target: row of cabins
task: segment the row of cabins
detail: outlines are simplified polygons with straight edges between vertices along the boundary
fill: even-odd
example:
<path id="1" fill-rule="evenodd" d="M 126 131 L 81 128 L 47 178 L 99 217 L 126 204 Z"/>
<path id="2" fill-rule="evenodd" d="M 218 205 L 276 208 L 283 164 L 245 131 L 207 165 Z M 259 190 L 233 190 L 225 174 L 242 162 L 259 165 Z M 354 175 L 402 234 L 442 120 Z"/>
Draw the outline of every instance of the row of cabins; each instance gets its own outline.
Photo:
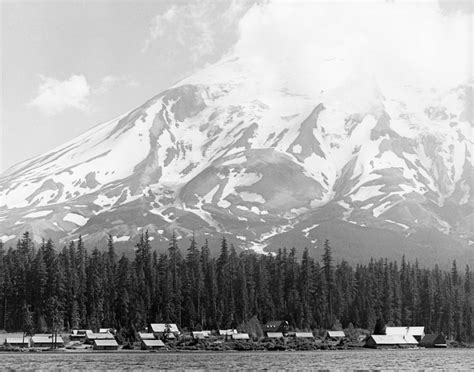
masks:
<path id="1" fill-rule="evenodd" d="M 263 329 L 267 338 L 280 338 L 289 336 L 299 338 L 313 338 L 315 337 L 312 332 L 290 332 L 289 322 L 285 321 L 271 321 L 264 325 Z M 151 324 L 150 327 L 153 333 L 138 333 L 141 339 L 153 337 L 157 339 L 162 339 L 166 328 L 168 333 L 167 334 L 169 339 L 176 338 L 180 333 L 178 327 L 174 324 L 164 325 L 166 324 Z M 223 337 L 235 340 L 247 340 L 251 338 L 248 333 L 240 333 L 235 329 L 221 329 L 217 331 L 217 336 Z M 201 331 L 195 331 L 191 332 L 191 336 L 195 339 L 203 339 L 211 337 L 214 334 L 209 330 L 203 330 Z M 336 340 L 345 337 L 344 331 L 328 331 L 326 337 Z"/>
<path id="2" fill-rule="evenodd" d="M 386 327 L 385 335 L 372 335 L 367 338 L 366 343 L 366 347 L 376 348 L 399 347 L 413 347 L 418 346 L 432 348 L 432 347 L 441 348 L 447 347 L 446 338 L 440 334 L 425 334 L 424 327 L 417 326 L 419 327 Z"/>
<path id="3" fill-rule="evenodd" d="M 98 333 L 91 330 L 74 330 L 70 336 L 71 341 L 79 341 L 85 344 L 92 345 L 94 350 L 117 350 L 119 346 L 114 336 L 115 330 L 111 329 L 100 329 Z M 161 338 L 174 339 L 180 335 L 180 332 L 176 324 L 157 323 L 149 325 L 151 332 L 145 333 L 140 332 L 139 336 L 141 343 L 141 348 L 145 350 L 154 350 L 164 347 L 165 345 Z"/>
<path id="4" fill-rule="evenodd" d="M 386 335 L 371 335 L 365 339 L 365 345 L 372 348 L 389 347 L 412 347 L 416 346 L 431 347 L 447 347 L 445 336 L 437 334 L 425 334 L 424 327 L 386 327 Z M 162 340 L 163 336 L 169 339 L 177 338 L 181 333 L 176 324 L 155 323 L 150 325 L 151 333 L 139 333 L 139 337 L 141 341 L 141 348 L 147 350 L 159 349 L 165 346 Z M 298 338 L 314 338 L 313 332 L 289 332 L 289 324 L 285 321 L 275 321 L 267 323 L 264 327 L 267 338 L 280 338 L 288 336 Z M 218 330 L 218 335 L 222 337 L 229 338 L 233 340 L 250 340 L 249 334 L 245 333 L 238 333 L 236 329 L 226 329 L 224 330 Z M 111 340 L 114 336 L 108 333 L 91 334 L 86 336 L 86 341 L 95 340 L 94 348 L 96 349 L 101 346 L 100 341 L 105 339 Z M 325 336 L 326 340 L 339 341 L 346 338 L 344 331 L 328 330 Z M 210 337 L 212 333 L 209 329 L 201 331 L 193 331 L 191 334 L 194 339 L 204 339 Z"/>
<path id="5" fill-rule="evenodd" d="M 60 348 L 64 347 L 64 341 L 61 336 L 58 335 L 53 337 L 52 335 L 37 335 L 30 337 L 7 337 L 5 340 L 5 344 L 12 347 L 23 348 L 48 348 L 46 349 L 55 348 Z"/>
<path id="6" fill-rule="evenodd" d="M 51 336 L 53 335 L 37 335 L 30 337 L 7 337 L 4 343 L 12 347 L 25 348 L 39 348 L 44 349 L 61 348 L 65 347 L 65 343 L 62 337 L 59 335 Z M 109 332 L 103 332 L 95 333 L 89 330 L 81 332 L 75 331 L 70 335 L 71 341 L 80 341 L 93 346 L 93 350 L 117 350 L 119 346 L 113 334 Z"/>
<path id="7" fill-rule="evenodd" d="M 289 322 L 285 321 L 272 321 L 267 323 L 263 327 L 263 329 L 267 338 L 281 338 L 285 337 L 308 338 L 316 338 L 312 332 L 290 332 Z M 159 324 L 150 324 L 151 333 L 139 333 L 140 340 L 155 339 L 163 339 L 165 334 L 167 339 L 175 339 L 181 334 L 176 324 L 169 324 L 159 323 Z M 211 337 L 211 335 L 215 335 L 235 340 L 247 340 L 251 338 L 248 333 L 240 333 L 235 329 L 219 329 L 216 334 L 209 330 L 195 331 L 191 332 L 191 336 L 195 339 L 203 339 Z M 327 331 L 325 337 L 327 339 L 337 341 L 346 337 L 345 333 L 342 331 Z"/>
<path id="8" fill-rule="evenodd" d="M 445 336 L 437 334 L 425 334 L 424 327 L 386 327 L 385 335 L 370 335 L 365 340 L 365 346 L 373 348 L 396 347 L 412 347 L 416 346 L 431 347 L 447 347 Z M 145 350 L 154 350 L 166 347 L 162 339 L 176 339 L 181 333 L 176 324 L 155 323 L 150 325 L 150 332 L 142 332 L 138 333 L 141 343 L 141 348 Z M 115 331 L 111 329 L 101 329 L 95 333 L 90 330 L 74 330 L 70 336 L 71 341 L 79 341 L 93 346 L 94 350 L 117 350 L 119 346 L 114 335 Z M 37 335 L 23 338 L 14 337 L 6 338 L 5 343 L 13 347 L 24 348 L 32 347 L 37 348 L 57 348 L 64 347 L 64 341 L 60 335 Z M 289 332 L 289 324 L 285 321 L 274 321 L 267 323 L 264 327 L 267 338 L 293 337 L 298 338 L 315 338 L 312 332 Z M 234 329 L 218 330 L 219 336 L 236 340 L 250 340 L 249 333 L 239 333 Z M 330 331 L 326 332 L 325 339 L 335 341 L 339 341 L 346 338 L 344 331 Z M 192 337 L 196 339 L 204 339 L 211 336 L 211 331 L 204 330 L 191 332 Z"/>
<path id="9" fill-rule="evenodd" d="M 413 347 L 417 346 L 426 347 L 447 347 L 446 338 L 440 334 L 425 334 L 424 326 L 413 326 L 411 327 L 386 327 L 385 331 L 385 335 L 381 335 L 361 336 L 360 342 L 365 340 L 365 346 L 373 348 L 394 347 Z M 264 326 L 264 330 L 268 338 L 279 338 L 287 336 L 292 336 L 302 338 L 314 338 L 313 334 L 309 332 L 289 332 L 289 324 L 285 321 L 273 321 L 268 323 Z M 327 330 L 324 339 L 337 342 L 346 338 L 345 331 Z"/>
<path id="10" fill-rule="evenodd" d="M 107 328 L 101 328 L 98 333 L 91 330 L 73 330 L 70 336 L 71 341 L 79 341 L 89 345 L 92 345 L 94 350 L 118 350 L 119 346 L 114 336 L 115 330 Z"/>

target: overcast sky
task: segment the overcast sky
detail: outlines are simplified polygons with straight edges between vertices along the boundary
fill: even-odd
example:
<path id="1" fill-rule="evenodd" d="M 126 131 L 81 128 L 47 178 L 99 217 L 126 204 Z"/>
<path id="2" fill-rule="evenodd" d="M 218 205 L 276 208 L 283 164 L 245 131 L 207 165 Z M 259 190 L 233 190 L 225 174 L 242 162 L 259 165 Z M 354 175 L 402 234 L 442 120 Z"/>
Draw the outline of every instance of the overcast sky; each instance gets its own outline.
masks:
<path id="1" fill-rule="evenodd" d="M 149 98 L 209 63 L 213 63 L 234 47 L 248 53 L 260 53 L 262 40 L 270 46 L 262 52 L 265 58 L 273 58 L 277 48 L 304 48 L 306 43 L 319 44 L 319 39 L 307 39 L 296 33 L 293 38 L 286 36 L 288 29 L 303 23 L 300 32 L 307 32 L 302 19 L 314 24 L 303 5 L 309 2 L 280 2 L 284 6 L 270 7 L 267 0 L 223 1 L 36 1 L 1 1 L 1 42 L 0 173 L 18 162 L 52 149 L 103 121 L 109 120 L 143 103 Z M 404 25 L 408 13 L 400 13 L 395 19 L 401 26 L 400 34 L 385 34 L 396 40 L 393 44 L 403 49 L 407 43 L 413 48 L 409 52 L 415 57 L 407 63 L 423 65 L 427 59 L 419 57 L 418 46 L 403 38 L 413 34 L 416 24 L 428 31 L 426 38 L 431 40 L 423 55 L 443 59 L 436 45 L 445 30 L 436 27 L 441 20 L 430 13 L 432 9 L 441 10 L 445 19 L 456 18 L 460 12 L 472 14 L 472 1 L 455 2 L 443 1 L 440 7 L 427 6 L 427 1 L 412 2 L 411 19 Z M 367 2 L 361 3 L 365 7 L 355 9 L 352 1 L 353 14 L 346 15 L 347 22 L 337 29 L 342 38 L 353 32 L 348 27 L 359 27 L 358 18 L 374 26 L 363 30 L 367 34 L 376 34 L 376 27 L 384 28 L 384 21 L 377 21 L 373 14 L 367 15 Z M 461 55 L 461 74 L 466 63 L 473 63 L 460 52 L 472 48 L 472 21 L 469 30 L 464 23 L 453 31 L 453 35 L 460 33 L 461 37 L 453 38 L 452 43 L 440 44 L 454 56 Z M 327 30 L 340 20 L 337 12 L 329 12 L 318 20 Z M 451 66 L 451 60 L 443 61 L 441 68 L 425 67 L 432 74 L 445 74 L 446 66 Z M 392 52 L 386 48 L 377 50 L 386 54 Z M 433 43 L 432 32 L 439 32 L 436 36 Z M 277 39 L 266 34 L 279 34 Z M 281 37 L 288 43 L 280 45 Z M 331 39 L 338 43 L 337 35 Z M 322 29 L 315 29 L 313 35 Z"/>

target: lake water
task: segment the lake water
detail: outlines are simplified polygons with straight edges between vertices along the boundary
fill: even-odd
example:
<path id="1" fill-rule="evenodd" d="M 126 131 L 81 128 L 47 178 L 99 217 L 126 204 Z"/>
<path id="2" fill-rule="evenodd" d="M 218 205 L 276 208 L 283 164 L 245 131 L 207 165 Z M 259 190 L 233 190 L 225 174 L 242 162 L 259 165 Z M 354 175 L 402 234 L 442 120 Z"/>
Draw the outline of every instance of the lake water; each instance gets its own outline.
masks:
<path id="1" fill-rule="evenodd" d="M 288 352 L 176 352 L 154 353 L 143 352 L 115 353 L 0 353 L 0 369 L 9 368 L 27 370 L 37 370 L 58 369 L 70 371 L 75 370 L 139 370 L 162 369 L 213 370 L 234 369 L 269 370 L 282 369 L 343 370 L 351 369 L 365 370 L 369 369 L 386 370 L 474 370 L 474 349 L 425 349 L 403 350 L 363 350 Z"/>

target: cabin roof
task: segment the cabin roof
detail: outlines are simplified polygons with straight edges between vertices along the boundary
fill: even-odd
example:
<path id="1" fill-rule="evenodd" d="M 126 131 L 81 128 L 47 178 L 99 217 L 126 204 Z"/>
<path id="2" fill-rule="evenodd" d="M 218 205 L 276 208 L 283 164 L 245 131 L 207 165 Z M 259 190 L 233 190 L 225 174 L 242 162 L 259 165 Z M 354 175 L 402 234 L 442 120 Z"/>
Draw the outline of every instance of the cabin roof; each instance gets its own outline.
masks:
<path id="1" fill-rule="evenodd" d="M 156 346 L 163 347 L 166 345 L 163 342 L 163 341 L 155 339 L 142 339 L 143 344 L 148 347 Z"/>
<path id="2" fill-rule="evenodd" d="M 267 337 L 270 338 L 279 338 L 283 337 L 283 333 L 281 332 L 267 332 Z"/>
<path id="3" fill-rule="evenodd" d="M 410 335 L 372 335 L 370 336 L 376 344 L 381 345 L 385 345 L 414 344 L 418 344 L 418 343 L 414 337 Z"/>
<path id="4" fill-rule="evenodd" d="M 166 326 L 169 325 L 171 333 L 172 332 L 180 333 L 179 332 L 179 330 L 176 324 L 174 323 L 154 323 L 150 324 L 150 328 L 151 327 L 153 332 L 158 332 L 156 333 L 165 332 L 166 330 Z"/>
<path id="5" fill-rule="evenodd" d="M 143 340 L 154 340 L 155 338 L 154 334 L 152 333 L 147 333 L 139 332 L 139 337 Z"/>
<path id="6" fill-rule="evenodd" d="M 93 333 L 93 331 L 92 330 L 84 329 L 73 329 L 71 335 L 78 336 L 86 336 L 84 335 Z"/>
<path id="7" fill-rule="evenodd" d="M 314 336 L 312 332 L 296 332 L 295 335 L 295 337 L 300 338 L 314 338 Z"/>
<path id="8" fill-rule="evenodd" d="M 196 338 L 205 338 L 209 337 L 210 333 L 210 331 L 193 331 L 192 334 L 193 337 Z"/>
<path id="9" fill-rule="evenodd" d="M 23 341 L 23 338 L 6 338 L 6 343 L 9 344 L 26 344 L 28 343 L 30 339 L 29 337 L 25 337 Z"/>
<path id="10" fill-rule="evenodd" d="M 386 335 L 404 335 L 419 336 L 423 336 L 424 334 L 424 326 L 409 326 L 405 327 L 386 327 L 386 332 L 385 330 Z"/>
<path id="11" fill-rule="evenodd" d="M 104 333 L 109 332 L 114 330 L 111 328 L 100 328 L 99 331 L 99 333 Z"/>
<path id="12" fill-rule="evenodd" d="M 232 337 L 234 339 L 249 339 L 249 337 L 248 333 L 235 333 L 237 334 L 233 334 Z"/>
<path id="13" fill-rule="evenodd" d="M 103 340 L 114 339 L 114 336 L 110 333 L 90 333 L 85 336 L 89 339 L 91 340 L 95 340 L 98 339 Z"/>
<path id="14" fill-rule="evenodd" d="M 219 335 L 223 336 L 224 335 L 232 335 L 237 333 L 237 330 L 233 329 L 228 329 L 224 330 L 219 330 L 218 329 Z"/>
<path id="15" fill-rule="evenodd" d="M 329 337 L 345 337 L 345 335 L 344 331 L 340 331 L 328 330 L 327 333 Z"/>
<path id="16" fill-rule="evenodd" d="M 95 339 L 94 341 L 94 345 L 99 346 L 117 346 L 118 348 L 118 344 L 116 340 L 114 339 Z"/>
<path id="17" fill-rule="evenodd" d="M 64 343 L 64 342 L 61 336 L 58 335 L 54 340 L 51 336 L 33 336 L 31 339 L 33 343 L 48 343 L 53 344 L 54 342 L 59 343 Z"/>

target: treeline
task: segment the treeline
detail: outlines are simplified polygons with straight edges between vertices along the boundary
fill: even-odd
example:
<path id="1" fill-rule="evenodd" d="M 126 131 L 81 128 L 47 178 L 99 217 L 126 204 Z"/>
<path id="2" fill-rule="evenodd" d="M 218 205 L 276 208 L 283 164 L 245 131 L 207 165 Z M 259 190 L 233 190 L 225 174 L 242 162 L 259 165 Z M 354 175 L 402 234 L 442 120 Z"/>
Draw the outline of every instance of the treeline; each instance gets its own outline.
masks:
<path id="1" fill-rule="evenodd" d="M 473 308 L 472 275 L 468 266 L 459 271 L 454 260 L 451 272 L 444 271 L 435 266 L 431 270 L 403 260 L 399 263 L 371 259 L 367 264 L 354 266 L 345 261 L 333 262 L 330 243 L 326 240 L 321 261 L 311 258 L 306 248 L 300 260 L 295 249 L 282 249 L 275 255 L 261 255 L 245 252 L 239 254 L 222 238 L 219 257 L 211 257 L 207 241 L 201 246 L 192 238 L 184 254 L 180 251 L 175 234 L 171 239 L 167 254 L 159 254 L 151 249 L 147 233 L 142 234 L 135 247 L 135 258 L 117 257 L 111 236 L 104 251 L 95 250 L 88 251 L 80 238 L 58 251 L 50 239 L 36 248 L 26 232 L 14 247 L 7 250 L 0 244 L 0 328 L 13 331 L 40 332 L 78 328 L 116 327 L 125 337 L 133 338 L 136 331 L 141 330 L 151 322 L 171 322 L 188 329 L 238 328 L 254 316 L 263 323 L 269 320 L 285 319 L 297 330 L 355 326 L 373 331 L 383 325 L 425 325 L 427 332 L 439 332 L 462 341 L 472 340 Z"/>

